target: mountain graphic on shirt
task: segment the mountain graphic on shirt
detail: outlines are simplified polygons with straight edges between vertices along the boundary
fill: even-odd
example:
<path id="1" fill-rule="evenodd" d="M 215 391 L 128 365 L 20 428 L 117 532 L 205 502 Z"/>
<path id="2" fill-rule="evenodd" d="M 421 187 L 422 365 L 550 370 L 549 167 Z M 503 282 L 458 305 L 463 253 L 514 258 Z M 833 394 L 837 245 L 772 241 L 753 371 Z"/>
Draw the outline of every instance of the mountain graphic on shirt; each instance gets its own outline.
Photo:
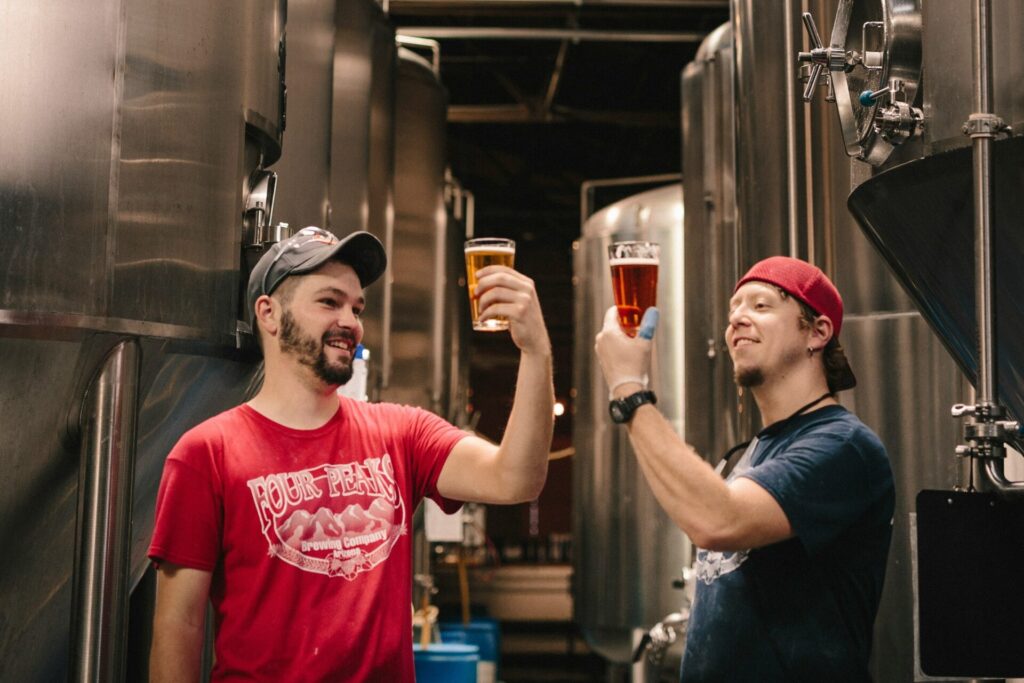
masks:
<path id="1" fill-rule="evenodd" d="M 297 510 L 289 518 L 286 523 L 278 527 L 278 535 L 284 542 L 293 547 L 299 547 L 302 541 L 320 541 L 340 537 L 345 533 L 345 529 L 338 521 L 332 511 L 325 507 L 321 507 L 315 514 L 311 515 L 303 510 Z"/>
<path id="2" fill-rule="evenodd" d="M 384 526 L 389 527 L 394 524 L 395 508 L 391 505 L 386 503 L 379 499 L 375 499 L 370 506 L 367 515 L 371 518 L 378 521 Z"/>

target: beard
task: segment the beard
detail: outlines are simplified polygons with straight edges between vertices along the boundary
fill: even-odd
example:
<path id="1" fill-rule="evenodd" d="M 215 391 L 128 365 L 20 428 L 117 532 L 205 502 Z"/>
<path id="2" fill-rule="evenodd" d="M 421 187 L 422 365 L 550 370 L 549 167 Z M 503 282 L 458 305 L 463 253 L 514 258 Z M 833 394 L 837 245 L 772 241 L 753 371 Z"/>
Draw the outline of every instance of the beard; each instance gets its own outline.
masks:
<path id="1" fill-rule="evenodd" d="M 737 386 L 745 388 L 753 388 L 759 386 L 764 383 L 765 379 L 764 374 L 760 367 L 748 367 L 734 370 L 734 381 Z"/>
<path id="2" fill-rule="evenodd" d="M 314 373 L 320 380 L 329 385 L 343 385 L 351 379 L 353 372 L 351 360 L 332 363 L 326 358 L 326 343 L 333 339 L 345 339 L 351 342 L 354 348 L 355 341 L 351 334 L 326 332 L 319 341 L 300 329 L 290 311 L 285 311 L 282 316 L 281 336 L 279 341 L 281 352 L 294 355 L 300 363 L 312 369 Z"/>

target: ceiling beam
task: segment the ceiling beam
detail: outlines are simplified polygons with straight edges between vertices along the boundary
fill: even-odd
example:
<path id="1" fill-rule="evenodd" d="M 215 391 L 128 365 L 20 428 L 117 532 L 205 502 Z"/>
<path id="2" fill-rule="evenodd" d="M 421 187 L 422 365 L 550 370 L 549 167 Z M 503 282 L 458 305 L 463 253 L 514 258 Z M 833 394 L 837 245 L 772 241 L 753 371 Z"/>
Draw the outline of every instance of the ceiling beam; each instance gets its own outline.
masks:
<path id="1" fill-rule="evenodd" d="M 678 112 L 647 111 L 602 111 L 560 106 L 555 106 L 548 112 L 524 103 L 504 105 L 449 105 L 447 119 L 451 123 L 527 124 L 568 122 L 572 121 L 634 127 L 643 127 L 666 128 L 679 126 Z"/>
<path id="2" fill-rule="evenodd" d="M 708 31 L 662 32 L 602 30 L 582 29 L 528 28 L 453 26 L 449 27 L 421 26 L 400 26 L 397 30 L 399 34 L 424 38 L 452 40 L 562 40 L 578 41 L 668 43 L 700 43 L 707 35 Z"/>
<path id="3" fill-rule="evenodd" d="M 614 7 L 695 8 L 729 8 L 729 0 L 391 0 L 387 4 L 387 10 L 391 13 L 401 13 L 426 9 L 477 9 L 526 7 L 532 9 L 549 7 L 554 8 L 595 6 Z"/>

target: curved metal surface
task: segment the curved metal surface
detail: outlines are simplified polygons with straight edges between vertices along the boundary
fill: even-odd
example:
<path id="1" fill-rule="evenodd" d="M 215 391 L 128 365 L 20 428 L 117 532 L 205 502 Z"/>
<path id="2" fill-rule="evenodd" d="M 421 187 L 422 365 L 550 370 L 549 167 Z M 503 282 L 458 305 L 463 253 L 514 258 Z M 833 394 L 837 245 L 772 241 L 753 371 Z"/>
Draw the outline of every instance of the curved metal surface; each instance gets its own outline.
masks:
<path id="1" fill-rule="evenodd" d="M 971 382 L 977 377 L 977 325 L 975 317 L 973 252 L 974 248 L 971 153 L 967 148 L 941 153 L 891 169 L 861 184 L 850 196 L 849 208 Z M 1020 189 L 1024 183 L 1024 139 L 1016 138 L 993 144 L 995 251 L 996 291 L 1008 293 L 1020 291 L 1024 284 L 1018 263 L 1024 251 L 1024 236 L 1015 228 L 1024 209 Z M 1019 302 L 1012 296 L 1000 296 L 997 302 L 998 398 L 1018 420 L 1024 413 L 1024 338 L 1016 328 L 1020 317 Z"/>
<path id="2" fill-rule="evenodd" d="M 341 235 L 356 230 L 369 230 L 382 241 L 391 258 L 389 273 L 369 292 L 363 317 L 366 345 L 371 351 L 371 378 L 375 386 L 390 379 L 390 327 L 393 256 L 396 46 L 394 30 L 385 14 L 373 0 L 353 0 L 336 4 L 334 24 L 329 189 L 330 204 L 329 219 L 332 229 Z"/>
<path id="3" fill-rule="evenodd" d="M 281 155 L 272 168 L 279 176 L 273 220 L 286 222 L 295 230 L 311 225 L 327 228 L 330 210 L 329 185 L 331 149 L 332 86 L 334 57 L 336 0 L 291 0 L 288 4 L 286 76 L 289 124 Z"/>
<path id="4" fill-rule="evenodd" d="M 923 107 L 926 117 L 924 135 L 925 155 L 970 145 L 970 139 L 963 135 L 961 128 L 972 110 L 972 91 L 974 80 L 972 65 L 971 24 L 972 3 L 959 0 L 928 0 L 922 3 L 923 43 L 923 72 L 928 74 L 927 81 L 922 87 Z M 1012 2 L 994 2 L 992 6 L 992 14 L 994 89 L 994 111 L 1017 129 L 1024 120 L 1024 90 L 1017 85 L 1024 80 L 1024 55 L 1019 48 L 1024 29 L 1024 5 Z M 897 163 L 908 161 L 923 155 L 919 152 L 900 155 Z"/>
<path id="5" fill-rule="evenodd" d="M 711 33 L 683 73 L 682 88 L 683 135 L 685 140 L 682 162 L 685 206 L 683 279 L 685 291 L 705 293 L 701 296 L 687 296 L 683 305 L 686 324 L 685 353 L 686 396 L 685 409 L 685 440 L 711 461 L 753 433 L 749 400 L 743 411 L 732 378 L 732 366 L 723 339 L 732 284 L 740 278 L 736 209 L 732 26 L 726 23 Z"/>
<path id="6" fill-rule="evenodd" d="M 46 0 L 10 5 L 0 26 L 0 55 L 9 66 L 0 111 L 0 155 L 4 160 L 0 173 L 0 352 L 0 424 L 6 437 L 0 451 L 0 471 L 8 484 L 0 494 L 0 535 L 7 553 L 0 567 L 0 680 L 65 680 L 69 671 L 72 569 L 75 541 L 78 448 L 77 415 L 91 374 L 111 336 L 139 336 L 142 347 L 140 397 L 145 397 L 168 353 L 198 354 L 200 365 L 252 368 L 252 362 L 236 355 L 242 221 L 248 175 L 274 152 L 260 135 L 275 136 L 270 124 L 280 120 L 279 40 L 284 28 L 284 2 L 246 0 L 238 3 L 106 1 L 80 6 Z M 181 386 L 165 388 L 164 405 L 173 404 L 174 422 L 162 414 L 152 466 L 135 469 L 133 539 L 149 537 L 151 521 L 137 511 L 153 507 L 155 486 L 169 443 L 205 416 L 206 405 Z M 231 387 L 206 386 L 211 398 L 229 395 L 224 407 L 241 398 Z M 143 433 L 155 418 L 139 413 L 138 465 L 145 449 Z M 96 593 L 106 610 L 115 609 L 112 595 Z M 135 553 L 132 577 L 147 561 Z M 88 663 L 85 676 L 107 677 Z M 103 645 L 118 647 L 115 637 Z"/>
<path id="7" fill-rule="evenodd" d="M 448 274 L 456 254 L 460 271 L 463 262 L 459 251 L 465 232 L 449 229 L 445 199 L 446 134 L 447 94 L 428 62 L 401 47 L 398 56 L 395 97 L 395 161 L 394 237 L 391 246 L 389 270 L 392 283 L 392 305 L 389 383 L 380 390 L 380 399 L 424 407 L 445 416 L 449 413 L 451 397 L 445 379 L 465 361 L 451 356 L 453 328 L 447 324 L 446 306 L 458 305 L 447 288 L 452 279 Z"/>
<path id="8" fill-rule="evenodd" d="M 574 384 L 577 396 L 573 439 L 577 454 L 573 472 L 574 544 L 574 617 L 589 645 L 601 655 L 619 664 L 630 661 L 634 628 L 648 628 L 681 605 L 684 595 L 671 586 L 688 560 L 689 545 L 683 534 L 662 511 L 644 479 L 625 432 L 611 423 L 607 413 L 608 395 L 591 344 L 612 301 L 607 246 L 613 241 L 639 239 L 661 243 L 658 296 L 661 319 L 652 371 L 652 386 L 658 396 L 660 409 L 680 435 L 684 433 L 683 400 L 683 208 L 680 184 L 674 184 L 635 195 L 596 212 L 585 224 L 575 252 L 575 331 Z"/>

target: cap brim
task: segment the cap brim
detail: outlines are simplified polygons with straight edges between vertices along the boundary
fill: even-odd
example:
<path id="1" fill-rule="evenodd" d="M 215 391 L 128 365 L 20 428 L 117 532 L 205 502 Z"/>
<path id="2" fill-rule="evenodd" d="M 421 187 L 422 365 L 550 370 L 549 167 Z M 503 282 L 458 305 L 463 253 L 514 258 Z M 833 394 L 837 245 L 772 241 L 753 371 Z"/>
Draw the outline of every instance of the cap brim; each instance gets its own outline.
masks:
<path id="1" fill-rule="evenodd" d="M 337 259 L 351 266 L 355 271 L 363 288 L 367 287 L 378 279 L 385 272 L 387 265 L 387 255 L 381 242 L 369 232 L 357 231 L 340 240 L 332 249 L 322 251 L 298 268 L 293 268 L 289 274 L 300 274 L 312 271 L 331 259 Z"/>
<path id="2" fill-rule="evenodd" d="M 842 366 L 838 370 L 834 384 L 830 389 L 834 392 L 842 391 L 854 388 L 858 384 L 848 360 L 845 355 L 845 352 L 842 352 Z"/>

